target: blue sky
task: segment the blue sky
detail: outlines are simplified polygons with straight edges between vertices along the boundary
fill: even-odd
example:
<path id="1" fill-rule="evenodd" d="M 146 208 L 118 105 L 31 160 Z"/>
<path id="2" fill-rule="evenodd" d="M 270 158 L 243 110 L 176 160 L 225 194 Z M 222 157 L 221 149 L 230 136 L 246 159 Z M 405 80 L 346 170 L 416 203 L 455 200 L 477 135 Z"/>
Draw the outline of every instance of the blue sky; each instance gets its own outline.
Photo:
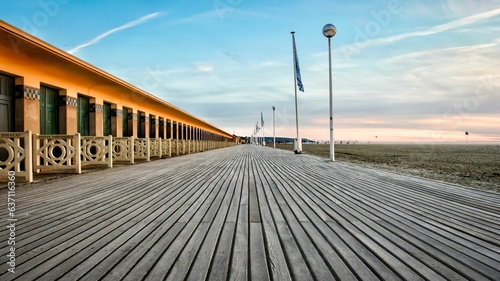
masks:
<path id="1" fill-rule="evenodd" d="M 249 135 L 263 112 L 266 123 L 265 133 L 271 135 L 272 105 L 276 106 L 276 135 L 293 137 L 295 133 L 294 91 L 291 31 L 295 31 L 296 42 L 305 92 L 299 92 L 300 136 L 318 140 L 327 140 L 329 136 L 328 83 L 328 57 L 327 40 L 321 33 L 323 25 L 331 23 L 337 27 L 337 34 L 332 40 L 335 139 L 340 140 L 418 142 L 465 142 L 464 131 L 470 131 L 469 141 L 500 143 L 500 35 L 500 0 L 424 0 L 334 1 L 320 0 L 298 1 L 267 0 L 163 1 L 102 1 L 42 0 L 38 1 L 1 1 L 0 18 L 34 35 L 231 133 Z"/>

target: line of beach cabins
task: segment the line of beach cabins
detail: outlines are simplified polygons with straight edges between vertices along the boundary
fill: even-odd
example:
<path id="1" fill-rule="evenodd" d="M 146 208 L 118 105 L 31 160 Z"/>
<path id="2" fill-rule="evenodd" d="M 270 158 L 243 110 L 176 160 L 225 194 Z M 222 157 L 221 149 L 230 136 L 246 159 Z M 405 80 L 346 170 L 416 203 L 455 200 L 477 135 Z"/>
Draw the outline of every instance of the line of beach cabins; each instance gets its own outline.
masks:
<path id="1" fill-rule="evenodd" d="M 72 170 L 80 174 L 82 165 L 104 165 L 112 168 L 114 162 L 132 163 L 140 159 L 148 161 L 153 157 L 161 158 L 198 152 L 239 144 L 239 138 L 224 131 L 189 113 L 165 101 L 37 38 L 5 22 L 0 20 L 0 106 L 0 179 L 4 179 L 15 172 L 16 177 L 23 177 L 28 181 L 33 181 L 33 172 L 42 172 L 47 169 L 56 170 Z"/>

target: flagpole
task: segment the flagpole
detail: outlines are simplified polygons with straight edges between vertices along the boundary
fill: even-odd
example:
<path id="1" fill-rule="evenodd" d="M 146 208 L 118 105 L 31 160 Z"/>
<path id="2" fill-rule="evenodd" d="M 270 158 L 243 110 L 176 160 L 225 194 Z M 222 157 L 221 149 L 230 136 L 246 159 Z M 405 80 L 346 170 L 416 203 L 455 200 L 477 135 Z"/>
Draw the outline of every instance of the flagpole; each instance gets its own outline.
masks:
<path id="1" fill-rule="evenodd" d="M 261 119 L 262 135 L 262 146 L 265 146 L 265 134 L 264 127 L 265 129 L 265 124 L 263 116 L 263 112 L 261 110 Z"/>
<path id="2" fill-rule="evenodd" d="M 298 108 L 297 87 L 297 71 L 296 66 L 297 62 L 296 61 L 296 51 L 295 47 L 294 30 L 290 33 L 292 34 L 293 48 L 293 64 L 294 72 L 293 70 L 294 76 L 294 82 L 295 102 L 296 123 L 296 136 L 297 148 L 295 151 L 296 154 L 300 154 L 302 146 L 299 134 L 299 121 Z"/>
<path id="3" fill-rule="evenodd" d="M 273 148 L 276 148 L 276 144 L 275 129 L 275 108 L 276 110 L 275 106 L 272 107 L 273 111 Z"/>
<path id="4" fill-rule="evenodd" d="M 262 146 L 265 146 L 265 136 L 264 131 L 265 133 L 264 128 L 264 124 L 262 127 Z"/>

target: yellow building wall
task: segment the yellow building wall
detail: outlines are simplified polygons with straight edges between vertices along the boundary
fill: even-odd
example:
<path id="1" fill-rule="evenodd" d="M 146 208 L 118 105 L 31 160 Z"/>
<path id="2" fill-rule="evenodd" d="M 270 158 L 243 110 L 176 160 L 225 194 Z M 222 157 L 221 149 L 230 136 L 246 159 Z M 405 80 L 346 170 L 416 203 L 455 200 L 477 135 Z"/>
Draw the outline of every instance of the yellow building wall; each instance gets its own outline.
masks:
<path id="1" fill-rule="evenodd" d="M 91 116 L 90 134 L 99 136 L 103 134 L 103 120 L 102 107 L 105 102 L 111 103 L 113 108 L 120 111 L 124 106 L 132 109 L 135 114 L 139 111 L 143 112 L 147 121 L 152 114 L 158 123 L 160 118 L 166 121 L 175 122 L 206 131 L 230 139 L 231 135 L 185 112 L 166 102 L 127 83 L 38 39 L 0 21 L 0 72 L 14 76 L 18 87 L 23 87 L 24 91 L 39 90 L 42 84 L 59 90 L 59 95 L 66 98 L 66 106 L 60 106 L 60 116 L 65 120 L 60 120 L 60 133 L 73 134 L 77 132 L 77 116 L 76 99 L 81 95 L 90 98 L 90 102 L 96 105 L 101 111 L 96 110 Z M 24 98 L 16 100 L 16 131 L 32 130 L 35 134 L 40 132 L 40 101 L 35 99 Z M 122 135 L 122 117 L 117 116 L 111 120 L 116 137 Z M 137 122 L 133 119 L 133 126 L 134 136 L 137 136 Z M 145 131 L 149 138 L 149 122 L 146 122 Z M 158 136 L 158 124 L 156 124 L 155 135 Z M 177 136 L 182 137 L 182 131 Z"/>

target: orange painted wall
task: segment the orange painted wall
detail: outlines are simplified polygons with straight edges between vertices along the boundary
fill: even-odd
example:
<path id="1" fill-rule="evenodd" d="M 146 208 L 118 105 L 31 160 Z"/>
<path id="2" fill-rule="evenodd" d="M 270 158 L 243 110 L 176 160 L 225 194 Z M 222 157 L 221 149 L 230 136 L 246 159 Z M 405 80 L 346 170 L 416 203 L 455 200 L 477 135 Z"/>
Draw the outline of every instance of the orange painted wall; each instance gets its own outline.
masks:
<path id="1" fill-rule="evenodd" d="M 16 77 L 16 84 L 21 84 L 39 89 L 41 84 L 61 89 L 60 93 L 75 98 L 80 94 L 88 97 L 97 104 L 101 105 L 105 102 L 116 104 L 116 108 L 121 110 L 123 106 L 133 109 L 134 114 L 138 111 L 145 112 L 147 117 L 151 114 L 159 118 L 167 119 L 198 128 L 231 139 L 232 135 L 148 93 L 141 90 L 126 82 L 48 44 L 5 23 L 0 20 L 0 72 Z M 68 112 L 67 121 L 68 134 L 76 132 L 76 113 Z M 32 113 L 31 119 L 39 117 L 39 112 L 23 112 L 24 117 Z M 102 120 L 97 122 L 96 134 L 102 133 Z M 39 126 L 26 126 L 35 132 L 39 132 Z M 24 106 L 24 110 L 32 110 L 33 105 Z"/>

